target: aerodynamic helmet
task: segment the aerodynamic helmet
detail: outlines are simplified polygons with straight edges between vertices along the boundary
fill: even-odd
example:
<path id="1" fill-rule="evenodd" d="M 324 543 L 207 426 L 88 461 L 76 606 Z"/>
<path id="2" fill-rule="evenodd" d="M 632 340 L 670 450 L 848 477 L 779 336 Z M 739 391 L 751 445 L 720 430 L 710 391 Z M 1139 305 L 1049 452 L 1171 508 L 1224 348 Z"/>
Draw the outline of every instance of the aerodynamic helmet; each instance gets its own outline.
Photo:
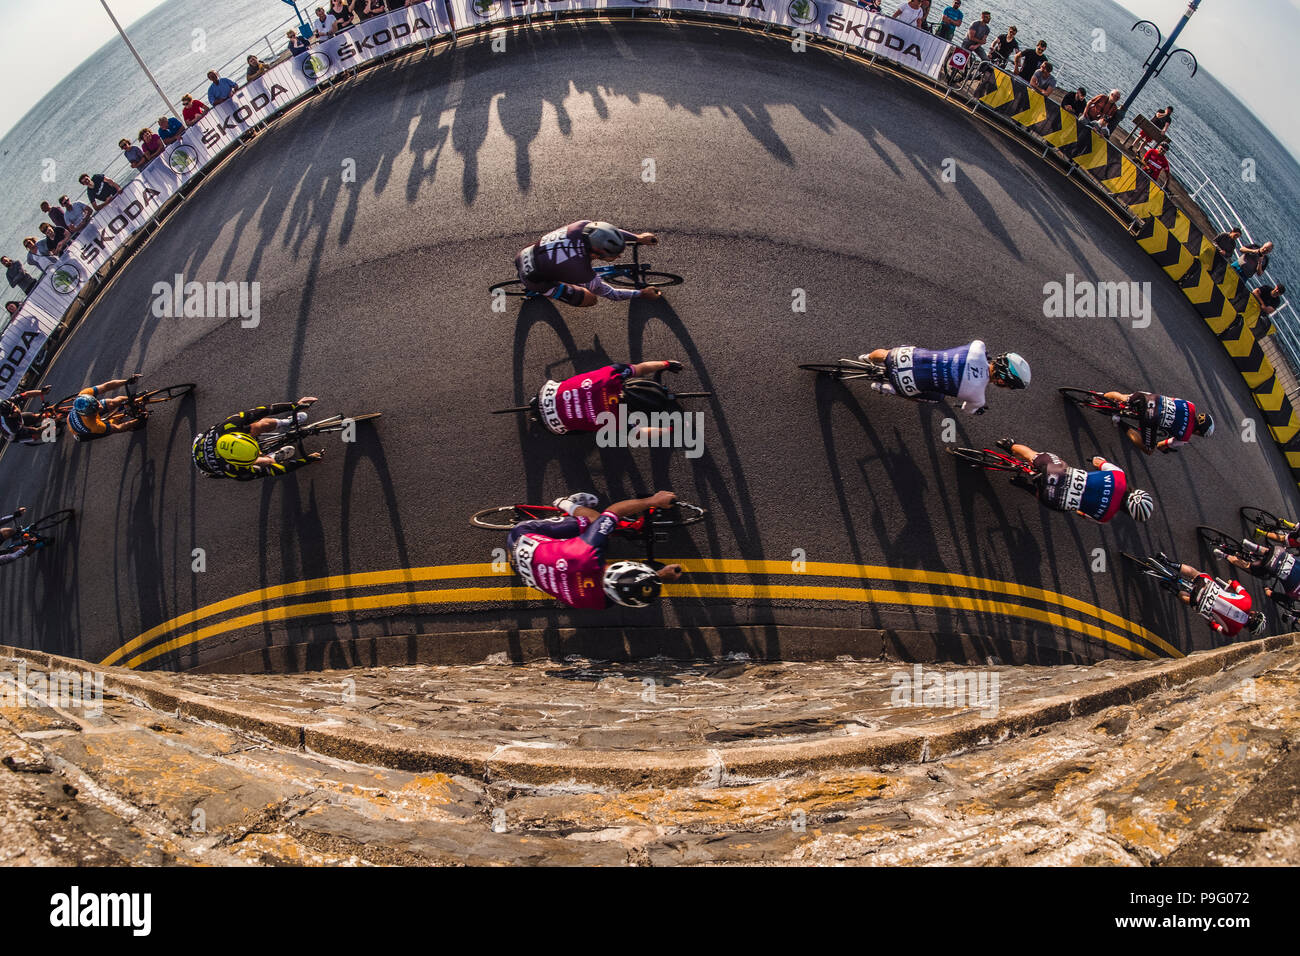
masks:
<path id="1" fill-rule="evenodd" d="M 611 223 L 600 221 L 594 221 L 587 224 L 583 231 L 592 249 L 606 256 L 615 257 L 619 255 L 624 251 L 626 243 L 621 233 Z"/>
<path id="2" fill-rule="evenodd" d="M 638 562 L 622 561 L 609 565 L 606 569 L 603 583 L 605 592 L 611 601 L 623 606 L 639 608 L 645 607 L 660 596 L 661 584 L 655 571 L 647 565 Z"/>
<path id="3" fill-rule="evenodd" d="M 1134 489 L 1127 494 L 1126 501 L 1126 506 L 1129 513 L 1135 520 L 1142 522 L 1148 520 L 1154 512 L 1154 500 L 1148 492 L 1140 489 Z"/>
<path id="4" fill-rule="evenodd" d="M 81 417 L 85 417 L 97 413 L 102 407 L 100 401 L 92 395 L 78 395 L 73 404 L 73 410 Z"/>
<path id="5" fill-rule="evenodd" d="M 1032 376 L 1029 364 L 1024 358 L 1017 353 L 1012 352 L 1001 354 L 994 359 L 993 366 L 995 374 L 1009 385 L 1013 389 L 1024 389 L 1030 385 Z"/>

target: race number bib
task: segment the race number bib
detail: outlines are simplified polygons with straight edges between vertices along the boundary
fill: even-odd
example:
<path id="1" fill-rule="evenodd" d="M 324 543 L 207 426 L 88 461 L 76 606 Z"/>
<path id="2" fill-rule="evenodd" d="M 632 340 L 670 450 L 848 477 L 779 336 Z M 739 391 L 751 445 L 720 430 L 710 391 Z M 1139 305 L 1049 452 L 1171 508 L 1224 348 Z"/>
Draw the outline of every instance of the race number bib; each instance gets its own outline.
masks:
<path id="1" fill-rule="evenodd" d="M 921 390 L 916 383 L 914 360 L 914 347 L 902 347 L 894 349 L 892 357 L 893 361 L 894 384 L 897 391 L 902 395 L 911 397 L 920 394 Z"/>
<path id="2" fill-rule="evenodd" d="M 516 568 L 526 585 L 533 588 L 537 587 L 532 565 L 534 554 L 539 544 L 539 540 L 530 536 L 524 536 L 519 539 L 515 546 L 515 560 Z"/>
<path id="3" fill-rule="evenodd" d="M 1081 469 L 1071 468 L 1066 475 L 1068 483 L 1063 495 L 1063 502 L 1069 510 L 1079 510 L 1082 504 L 1084 493 L 1086 489 L 1087 473 Z"/>

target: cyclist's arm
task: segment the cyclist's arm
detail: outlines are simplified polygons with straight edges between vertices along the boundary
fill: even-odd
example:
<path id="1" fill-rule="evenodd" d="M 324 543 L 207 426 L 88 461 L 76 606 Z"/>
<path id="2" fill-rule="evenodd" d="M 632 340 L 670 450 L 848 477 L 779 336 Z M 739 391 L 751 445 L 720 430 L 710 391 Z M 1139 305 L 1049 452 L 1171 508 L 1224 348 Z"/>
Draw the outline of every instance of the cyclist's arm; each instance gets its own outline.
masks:
<path id="1" fill-rule="evenodd" d="M 619 517 L 634 517 L 652 508 L 662 508 L 669 507 L 675 502 L 676 496 L 671 492 L 661 491 L 650 497 L 624 500 L 610 505 L 605 511 Z"/>
<path id="2" fill-rule="evenodd" d="M 281 476 L 312 463 L 313 459 L 306 457 L 299 457 L 283 462 L 278 462 L 272 459 L 266 464 L 257 464 L 245 467 L 233 466 L 227 471 L 227 476 L 242 481 Z"/>
<path id="3" fill-rule="evenodd" d="M 10 551 L 0 553 L 0 566 L 20 559 L 28 553 L 29 546 L 25 544 Z"/>
<path id="4" fill-rule="evenodd" d="M 264 418 L 271 416 L 281 415 L 295 408 L 295 403 L 287 402 L 281 402 L 261 406 L 238 413 L 225 420 L 220 427 L 220 432 L 239 431 L 247 431 L 252 424 Z"/>
<path id="5" fill-rule="evenodd" d="M 598 295 L 613 301 L 621 301 L 641 297 L 641 290 L 615 288 L 606 283 L 601 277 L 597 276 L 586 284 L 586 288 Z"/>

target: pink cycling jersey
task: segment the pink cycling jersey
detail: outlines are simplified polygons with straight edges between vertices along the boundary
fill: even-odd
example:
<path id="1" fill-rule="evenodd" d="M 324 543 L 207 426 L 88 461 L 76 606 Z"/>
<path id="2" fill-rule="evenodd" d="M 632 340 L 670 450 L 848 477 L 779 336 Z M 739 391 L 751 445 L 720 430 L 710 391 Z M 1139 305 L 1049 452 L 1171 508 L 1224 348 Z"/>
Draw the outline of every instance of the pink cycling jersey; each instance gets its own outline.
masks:
<path id="1" fill-rule="evenodd" d="M 569 520 L 577 521 L 580 533 L 573 537 L 558 539 L 539 533 L 525 533 L 514 544 L 515 566 L 525 583 L 576 609 L 604 609 L 608 604 L 603 584 L 604 572 L 603 550 L 608 537 L 617 525 L 618 517 L 607 510 L 593 524 L 589 518 L 575 516 Z"/>
<path id="2" fill-rule="evenodd" d="M 548 381 L 539 392 L 539 411 L 546 426 L 550 431 L 561 434 L 571 431 L 593 432 L 600 429 L 599 415 L 615 410 L 623 391 L 623 383 L 632 371 L 630 365 L 614 364 L 594 371 L 576 375 L 562 382 Z"/>

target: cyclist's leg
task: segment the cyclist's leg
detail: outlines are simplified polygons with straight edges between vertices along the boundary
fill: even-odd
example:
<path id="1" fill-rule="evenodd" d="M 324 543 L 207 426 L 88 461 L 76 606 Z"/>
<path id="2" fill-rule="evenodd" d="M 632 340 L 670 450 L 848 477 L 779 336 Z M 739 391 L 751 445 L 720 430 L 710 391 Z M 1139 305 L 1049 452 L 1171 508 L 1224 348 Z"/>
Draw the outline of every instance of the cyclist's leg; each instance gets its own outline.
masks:
<path id="1" fill-rule="evenodd" d="M 575 537 L 582 532 L 582 523 L 576 518 L 566 515 L 558 515 L 551 518 L 530 520 L 518 523 L 507 533 L 507 552 L 513 565 L 516 549 L 520 539 L 527 534 L 534 533 L 543 535 L 549 538 L 564 539 Z"/>

